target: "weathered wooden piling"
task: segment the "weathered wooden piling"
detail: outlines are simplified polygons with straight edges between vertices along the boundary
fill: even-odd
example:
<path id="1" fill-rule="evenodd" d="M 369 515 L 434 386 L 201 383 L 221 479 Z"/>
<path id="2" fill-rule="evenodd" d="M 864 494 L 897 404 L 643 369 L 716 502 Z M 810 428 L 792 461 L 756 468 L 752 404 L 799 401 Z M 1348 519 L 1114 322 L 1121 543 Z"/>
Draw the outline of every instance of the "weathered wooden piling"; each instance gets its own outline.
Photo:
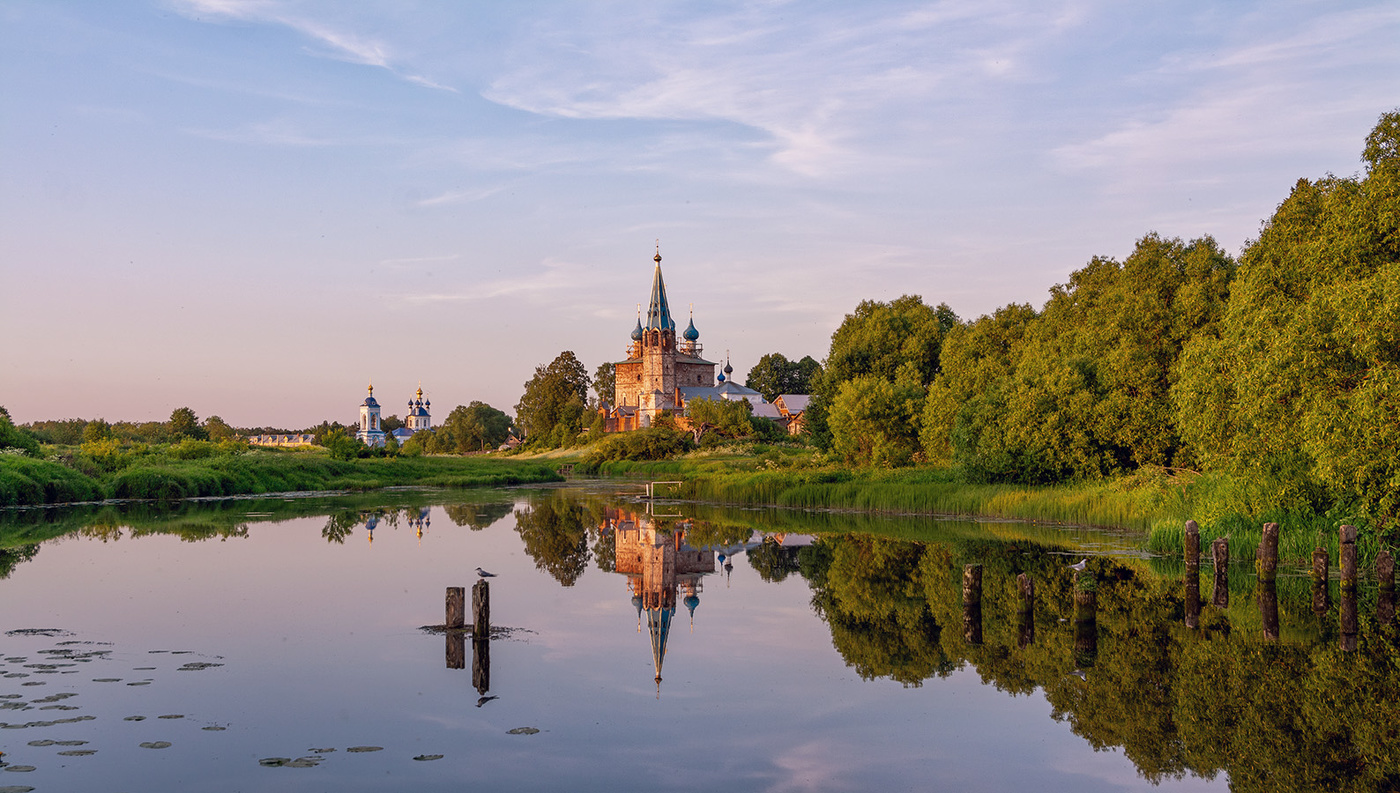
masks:
<path id="1" fill-rule="evenodd" d="M 963 578 L 964 638 L 968 644 L 979 646 L 982 642 L 982 625 L 981 610 L 982 588 L 982 566 L 975 564 L 964 565 Z"/>
<path id="2" fill-rule="evenodd" d="M 1193 520 L 1188 520 L 1185 525 L 1185 539 L 1184 543 L 1185 553 L 1184 561 L 1188 570 L 1199 568 L 1200 545 L 1200 536 L 1198 524 Z"/>
<path id="3" fill-rule="evenodd" d="M 473 640 L 485 640 L 489 638 L 490 626 L 489 582 L 483 579 L 475 583 L 472 588 L 473 619 L 472 628 Z"/>
<path id="4" fill-rule="evenodd" d="M 1278 558 L 1279 524 L 1273 522 L 1264 524 L 1260 546 L 1256 550 L 1256 573 L 1259 581 L 1274 581 L 1276 577 Z"/>
<path id="5" fill-rule="evenodd" d="M 488 637 L 484 635 L 478 640 L 474 633 L 473 648 L 473 656 L 472 673 L 473 685 L 479 694 L 485 694 L 490 688 L 490 642 Z"/>
<path id="6" fill-rule="evenodd" d="M 1330 562 L 1327 550 L 1322 547 L 1317 547 L 1312 554 L 1311 581 L 1311 590 L 1312 610 L 1318 616 L 1324 615 L 1330 610 L 1329 571 Z"/>
<path id="7" fill-rule="evenodd" d="M 1276 581 L 1260 581 L 1257 591 L 1257 600 L 1260 612 L 1264 636 L 1267 641 L 1279 641 L 1279 617 Z"/>
<path id="8" fill-rule="evenodd" d="M 1212 543 L 1212 553 L 1214 568 L 1214 582 L 1212 596 L 1212 605 L 1219 608 L 1228 608 L 1229 602 L 1228 570 L 1229 556 L 1229 542 L 1228 537 L 1218 537 Z"/>
<path id="9" fill-rule="evenodd" d="M 445 599 L 446 610 L 445 621 L 445 628 L 450 631 L 455 629 L 459 630 L 463 628 L 465 623 L 465 589 L 461 587 L 447 587 Z"/>
<path id="10" fill-rule="evenodd" d="M 1395 620 L 1395 567 L 1393 558 L 1390 551 L 1383 549 L 1378 553 L 1375 565 L 1375 571 L 1378 584 L 1377 613 L 1377 619 L 1381 626 L 1389 627 Z"/>
<path id="11" fill-rule="evenodd" d="M 1019 597 L 1019 606 L 1018 611 L 1019 621 L 1018 646 L 1022 649 L 1034 644 L 1035 638 L 1034 609 L 1034 582 L 1028 574 L 1020 573 L 1017 578 Z"/>
<path id="12" fill-rule="evenodd" d="M 1340 586 L 1343 591 L 1350 590 L 1354 592 L 1357 586 L 1358 579 L 1356 542 L 1357 534 L 1355 526 L 1349 525 L 1342 525 L 1339 530 L 1339 546 Z"/>

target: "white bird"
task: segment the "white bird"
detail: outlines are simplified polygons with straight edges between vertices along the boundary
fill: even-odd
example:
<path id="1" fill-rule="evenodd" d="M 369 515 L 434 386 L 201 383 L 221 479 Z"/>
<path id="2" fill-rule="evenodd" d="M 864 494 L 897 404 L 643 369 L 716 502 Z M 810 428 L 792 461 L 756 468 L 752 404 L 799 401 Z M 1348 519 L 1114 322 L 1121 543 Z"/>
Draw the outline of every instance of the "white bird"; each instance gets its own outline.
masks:
<path id="1" fill-rule="evenodd" d="M 1087 566 L 1087 558 L 1082 558 L 1079 562 L 1075 564 L 1070 566 L 1070 570 L 1071 569 L 1077 572 L 1081 572 L 1085 570 Z"/>
<path id="2" fill-rule="evenodd" d="M 479 577 L 482 578 L 496 577 L 496 574 L 486 571 L 479 567 L 476 567 L 476 572 Z"/>

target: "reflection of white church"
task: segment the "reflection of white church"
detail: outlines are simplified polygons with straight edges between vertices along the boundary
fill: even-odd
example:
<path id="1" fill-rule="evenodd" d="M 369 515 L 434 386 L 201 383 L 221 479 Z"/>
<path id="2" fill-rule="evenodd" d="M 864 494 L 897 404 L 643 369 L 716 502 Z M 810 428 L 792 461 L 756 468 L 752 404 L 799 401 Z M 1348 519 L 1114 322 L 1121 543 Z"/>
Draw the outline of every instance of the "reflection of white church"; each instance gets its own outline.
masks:
<path id="1" fill-rule="evenodd" d="M 368 397 L 361 403 L 359 425 L 355 437 L 369 446 L 384 446 L 388 437 L 391 433 L 398 444 L 402 444 L 419 431 L 431 431 L 430 400 L 424 398 L 421 384 L 416 393 L 416 399 L 408 399 L 408 409 L 404 421 L 404 426 L 387 433 L 381 427 L 381 407 L 373 395 L 372 383 L 368 388 Z"/>

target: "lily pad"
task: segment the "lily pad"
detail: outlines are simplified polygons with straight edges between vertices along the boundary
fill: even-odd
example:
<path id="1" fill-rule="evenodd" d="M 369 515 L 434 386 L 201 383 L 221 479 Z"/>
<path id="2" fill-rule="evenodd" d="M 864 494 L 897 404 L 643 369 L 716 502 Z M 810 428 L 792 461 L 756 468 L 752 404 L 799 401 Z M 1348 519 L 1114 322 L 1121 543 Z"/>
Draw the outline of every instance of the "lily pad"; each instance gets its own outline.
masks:
<path id="1" fill-rule="evenodd" d="M 418 761 L 429 761 L 442 759 L 445 755 L 437 754 L 431 754 L 429 755 L 419 755 L 414 757 L 413 760 Z"/>
<path id="2" fill-rule="evenodd" d="M 315 754 L 322 754 L 331 753 L 336 751 L 336 749 L 332 747 L 333 748 L 313 748 L 308 750 Z"/>
<path id="3" fill-rule="evenodd" d="M 176 719 L 183 719 L 185 715 L 181 714 L 169 714 L 165 715 L 158 716 L 159 719 L 173 720 Z"/>
<path id="4" fill-rule="evenodd" d="M 12 772 L 31 772 L 37 769 L 35 766 L 27 765 L 6 765 L 2 770 Z"/>
<path id="5" fill-rule="evenodd" d="M 138 745 L 142 748 L 155 749 L 162 749 L 170 747 L 172 744 L 167 741 L 152 741 L 150 742 L 143 742 Z"/>
<path id="6" fill-rule="evenodd" d="M 95 682 L 108 683 L 111 682 L 121 682 L 121 678 L 97 678 L 92 680 Z"/>
<path id="7" fill-rule="evenodd" d="M 81 740 L 63 740 L 59 741 L 54 741 L 54 745 L 65 746 L 81 746 L 87 744 L 89 741 Z"/>
<path id="8" fill-rule="evenodd" d="M 270 757 L 259 759 L 259 765 L 266 767 L 282 767 L 288 763 L 292 762 L 292 758 L 278 757 Z"/>
<path id="9" fill-rule="evenodd" d="M 87 756 L 95 754 L 97 750 L 79 749 L 62 751 L 56 753 L 61 756 Z"/>
<path id="10" fill-rule="evenodd" d="M 507 734 L 516 735 L 532 735 L 540 732 L 539 728 L 529 727 L 519 727 L 507 731 Z"/>
<path id="11" fill-rule="evenodd" d="M 124 721 L 131 721 L 135 722 L 145 720 L 147 717 L 139 715 L 124 717 Z"/>
<path id="12" fill-rule="evenodd" d="M 151 681 L 147 680 L 145 681 L 139 681 L 127 683 L 128 686 L 143 686 L 150 685 Z"/>
<path id="13" fill-rule="evenodd" d="M 36 789 L 28 786 L 0 786 L 0 793 L 31 793 Z"/>
<path id="14" fill-rule="evenodd" d="M 27 746 L 36 747 L 45 747 L 54 745 L 56 742 L 50 739 L 43 739 L 28 742 Z"/>
<path id="15" fill-rule="evenodd" d="M 46 682 L 40 681 L 31 681 L 20 684 L 22 686 L 41 686 L 46 685 Z"/>
<path id="16" fill-rule="evenodd" d="M 318 757 L 301 757 L 284 764 L 284 767 L 293 768 L 310 768 L 315 767 L 320 764 L 324 758 Z"/>
<path id="17" fill-rule="evenodd" d="M 205 731 L 223 731 L 227 729 L 226 727 L 217 725 L 211 725 L 200 728 Z"/>
<path id="18" fill-rule="evenodd" d="M 50 705 L 39 708 L 41 710 L 63 710 L 68 711 L 82 709 L 78 706 L 66 705 Z"/>
<path id="19" fill-rule="evenodd" d="M 372 746 L 354 746 L 346 749 L 347 752 L 352 753 L 361 753 L 382 751 L 384 747 Z"/>
<path id="20" fill-rule="evenodd" d="M 187 662 L 175 671 L 198 671 L 211 668 L 223 666 L 225 664 L 208 662 Z"/>

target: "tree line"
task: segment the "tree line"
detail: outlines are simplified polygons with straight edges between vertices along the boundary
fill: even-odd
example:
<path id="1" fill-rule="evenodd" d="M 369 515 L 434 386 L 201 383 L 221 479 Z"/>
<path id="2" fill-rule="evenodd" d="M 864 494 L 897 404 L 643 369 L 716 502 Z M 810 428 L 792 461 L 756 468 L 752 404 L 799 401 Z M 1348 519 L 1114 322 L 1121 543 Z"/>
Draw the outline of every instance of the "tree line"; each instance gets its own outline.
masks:
<path id="1" fill-rule="evenodd" d="M 1227 473 L 1247 482 L 1254 507 L 1322 511 L 1341 506 L 1393 526 L 1400 514 L 1400 110 L 1384 114 L 1364 143 L 1362 175 L 1300 180 L 1237 258 L 1225 253 L 1209 235 L 1188 241 L 1147 233 L 1123 261 L 1097 256 L 1053 290 L 1042 308 L 1013 303 L 975 320 L 960 320 L 946 304 L 929 306 L 918 296 L 861 303 L 836 331 L 808 413 L 815 442 L 849 464 L 896 466 L 922 461 L 955 466 L 971 482 L 1045 483 L 1110 476 L 1148 466 Z"/>

